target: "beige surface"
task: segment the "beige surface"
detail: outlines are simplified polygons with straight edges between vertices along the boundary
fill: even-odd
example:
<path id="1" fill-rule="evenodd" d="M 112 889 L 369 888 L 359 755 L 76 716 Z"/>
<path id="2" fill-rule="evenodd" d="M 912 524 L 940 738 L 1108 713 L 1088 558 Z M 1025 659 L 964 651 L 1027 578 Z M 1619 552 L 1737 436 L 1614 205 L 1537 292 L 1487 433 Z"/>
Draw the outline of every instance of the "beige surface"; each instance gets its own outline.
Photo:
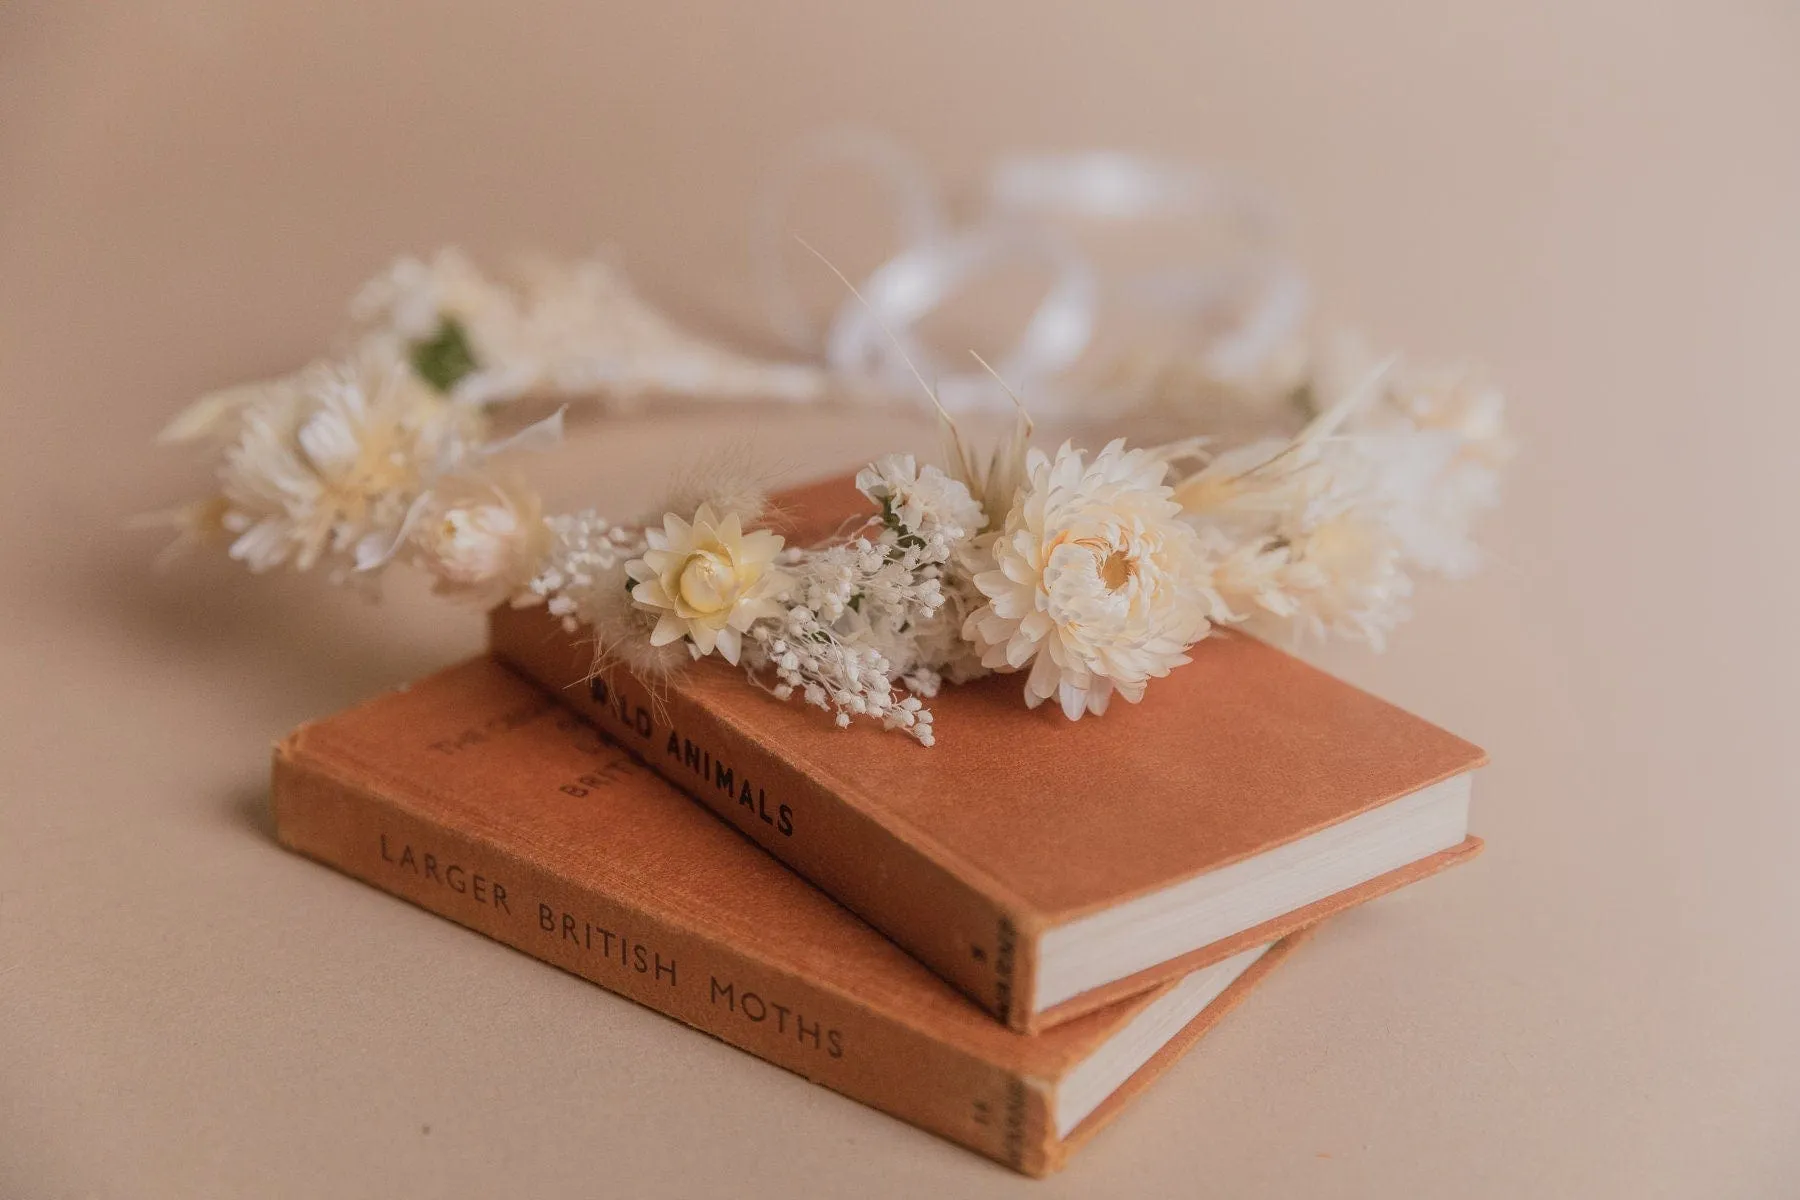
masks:
<path id="1" fill-rule="evenodd" d="M 469 11 L 217 2 L 145 8 L 17 3 L 0 7 L 0 553 L 0 1197 L 667 1195 L 1780 1196 L 1800 1192 L 1800 885 L 1795 757 L 1795 330 L 1800 327 L 1800 21 L 1788 5 L 1179 5 L 654 5 Z M 1332 926 L 1059 1179 L 1037 1186 L 272 848 L 259 814 L 268 740 L 291 725 L 451 659 L 478 643 L 480 623 L 402 587 L 377 611 L 302 581 L 252 581 L 214 563 L 155 579 L 124 514 L 183 493 L 196 476 L 142 447 L 167 411 L 202 387 L 289 365 L 321 343 L 354 283 L 396 248 L 620 245 L 639 280 L 688 312 L 748 323 L 742 217 L 761 162 L 835 112 L 889 129 L 953 173 L 1003 149 L 1112 143 L 1232 162 L 1284 192 L 1326 297 L 1385 338 L 1429 352 L 1481 351 L 1510 385 L 1528 454 L 1495 537 L 1497 568 L 1468 589 L 1428 589 L 1417 621 L 1388 656 L 1333 655 L 1337 669 L 1487 745 L 1496 761 L 1478 788 L 1484 859 Z M 687 444 L 740 438 L 796 468 L 830 468 L 923 431 L 896 421 L 690 418 L 622 424 L 563 457 L 596 502 L 622 505 Z"/>

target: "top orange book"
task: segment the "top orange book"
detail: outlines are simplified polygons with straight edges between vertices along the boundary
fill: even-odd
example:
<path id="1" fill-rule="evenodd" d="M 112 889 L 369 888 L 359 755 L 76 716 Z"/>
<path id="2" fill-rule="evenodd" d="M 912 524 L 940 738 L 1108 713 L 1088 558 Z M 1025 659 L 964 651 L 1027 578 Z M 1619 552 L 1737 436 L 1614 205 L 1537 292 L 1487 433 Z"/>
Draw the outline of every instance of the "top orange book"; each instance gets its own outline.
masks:
<path id="1" fill-rule="evenodd" d="M 492 649 L 585 714 L 633 753 L 879 929 L 1012 1028 L 1031 1033 L 1277 937 L 1474 855 L 1482 843 L 1468 834 L 1469 772 L 1487 761 L 1480 748 L 1244 634 L 1218 630 L 1191 650 L 1193 661 L 1153 684 L 1142 701 L 1072 723 L 1052 706 L 1026 710 L 1016 674 L 945 687 L 932 702 L 939 739 L 931 749 L 866 724 L 840 730 L 800 703 L 778 701 L 718 659 L 701 660 L 652 692 L 620 667 L 591 676 L 592 637 L 566 631 L 543 609 L 498 609 L 491 616 Z M 870 506 L 845 478 L 783 495 L 781 530 L 791 543 L 811 543 Z"/>

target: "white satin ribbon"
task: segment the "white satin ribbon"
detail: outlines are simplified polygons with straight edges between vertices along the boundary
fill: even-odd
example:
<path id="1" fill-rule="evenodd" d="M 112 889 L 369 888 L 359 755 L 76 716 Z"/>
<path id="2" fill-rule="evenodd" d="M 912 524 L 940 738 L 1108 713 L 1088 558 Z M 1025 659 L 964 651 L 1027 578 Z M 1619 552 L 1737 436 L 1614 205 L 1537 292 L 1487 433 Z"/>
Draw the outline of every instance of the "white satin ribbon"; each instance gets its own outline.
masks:
<path id="1" fill-rule="evenodd" d="M 1225 378 L 1250 374 L 1298 326 L 1309 304 L 1305 279 L 1282 252 L 1274 209 L 1267 199 L 1226 176 L 1202 168 L 1114 152 L 1002 158 L 989 170 L 981 190 L 981 211 L 966 227 L 953 228 L 936 188 L 915 160 L 886 138 L 838 130 L 803 142 L 772 172 L 758 208 L 753 250 L 771 324 L 796 349 L 822 357 L 832 372 L 885 395 L 915 390 L 909 358 L 952 412 L 1010 411 L 1010 401 L 994 378 L 964 362 L 946 362 L 913 332 L 920 321 L 961 289 L 990 272 L 1024 262 L 1049 267 L 1051 282 L 1013 347 L 994 364 L 996 372 L 1042 412 L 1079 408 L 1085 399 L 1066 386 L 1068 375 L 1091 347 L 1102 307 L 1138 307 L 1194 332 L 1195 344 L 1179 348 Z M 789 246 L 785 223 L 802 176 L 834 158 L 868 171 L 885 182 L 900 219 L 903 246 L 861 285 L 862 301 L 847 296 L 821 336 L 786 274 Z M 1126 223 L 1151 219 L 1214 222 L 1229 232 L 1230 252 L 1213 261 L 1177 264 L 1148 274 L 1107 279 L 1058 225 L 1074 221 Z"/>
<path id="2" fill-rule="evenodd" d="M 1127 221 L 1158 217 L 1187 217 L 1205 213 L 1222 214 L 1240 220 L 1255 237 L 1269 239 L 1275 232 L 1272 206 L 1233 179 L 1202 168 L 1116 152 L 1100 151 L 1055 156 L 1014 156 L 1000 160 L 989 173 L 986 191 L 993 206 L 1014 211 L 1081 217 L 1097 220 Z"/>
<path id="3" fill-rule="evenodd" d="M 903 248 L 928 244 L 940 238 L 944 227 L 941 201 L 935 185 L 923 166 L 893 140 L 850 128 L 821 132 L 794 145 L 766 176 L 753 214 L 752 263 L 761 290 L 766 316 L 774 329 L 793 349 L 816 356 L 822 349 L 826 328 L 798 297 L 787 265 L 794 233 L 787 220 L 804 179 L 836 161 L 864 170 L 884 184 L 894 208 Z"/>
<path id="4" fill-rule="evenodd" d="M 1011 403 L 996 379 L 984 372 L 947 365 L 914 334 L 915 324 L 970 281 L 1011 261 L 1041 262 L 1049 267 L 1054 281 L 1012 348 L 993 365 L 998 376 L 1017 388 L 1034 388 L 1075 363 L 1090 342 L 1097 305 L 1097 284 L 1090 265 L 1064 241 L 1025 226 L 993 224 L 912 245 L 879 267 L 860 288 L 864 304 L 852 299 L 838 310 L 825 342 L 824 356 L 834 370 L 871 380 L 886 391 L 916 387 L 908 359 L 933 383 L 940 401 L 951 411 L 1010 410 Z"/>

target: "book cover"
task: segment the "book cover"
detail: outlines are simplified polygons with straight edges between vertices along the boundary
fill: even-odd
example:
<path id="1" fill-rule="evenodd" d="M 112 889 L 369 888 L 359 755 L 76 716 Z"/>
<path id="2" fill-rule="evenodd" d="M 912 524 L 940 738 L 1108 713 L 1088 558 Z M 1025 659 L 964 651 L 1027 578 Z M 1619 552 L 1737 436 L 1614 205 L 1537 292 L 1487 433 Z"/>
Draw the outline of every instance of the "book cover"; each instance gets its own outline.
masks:
<path id="1" fill-rule="evenodd" d="M 938 743 L 929 749 L 864 723 L 840 730 L 800 703 L 778 701 L 717 659 L 702 659 L 654 690 L 617 667 L 592 675 L 593 645 L 585 631 L 568 632 L 542 608 L 499 609 L 490 616 L 490 649 L 564 699 L 637 756 L 892 938 L 1013 1029 L 1035 1033 L 1471 858 L 1482 843 L 1466 833 L 1467 791 L 1461 822 L 1404 864 L 1294 902 L 1276 915 L 1152 961 L 1126 960 L 1090 987 L 1054 972 L 1045 948 L 1136 901 L 1151 902 L 1271 852 L 1459 779 L 1486 761 L 1480 748 L 1245 634 L 1221 630 L 1192 648 L 1193 661 L 1156 682 L 1140 705 L 1117 704 L 1103 717 L 1070 722 L 1052 707 L 1024 709 L 1019 676 L 999 675 L 943 689 L 933 701 Z M 792 544 L 812 543 L 872 507 L 845 478 L 779 496 L 780 529 Z M 1100 940 L 1136 954 L 1126 938 Z"/>
<path id="2" fill-rule="evenodd" d="M 1035 1038 L 1005 1029 L 888 940 L 643 767 L 534 685 L 483 657 L 294 732 L 275 751 L 273 799 L 278 836 L 289 848 L 635 1000 L 812 1080 L 1034 1176 L 1051 1172 L 1226 1012 L 1292 947 L 1296 937 L 1122 1001 Z"/>

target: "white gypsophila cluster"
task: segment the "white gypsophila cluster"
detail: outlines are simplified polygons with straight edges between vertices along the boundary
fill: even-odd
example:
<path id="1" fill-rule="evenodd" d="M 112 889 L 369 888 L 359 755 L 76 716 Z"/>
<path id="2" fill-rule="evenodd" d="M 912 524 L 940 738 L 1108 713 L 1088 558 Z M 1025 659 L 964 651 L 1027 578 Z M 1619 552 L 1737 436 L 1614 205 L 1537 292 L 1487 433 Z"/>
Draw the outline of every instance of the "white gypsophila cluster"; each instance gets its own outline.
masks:
<path id="1" fill-rule="evenodd" d="M 919 617 L 908 630 L 914 665 L 900 676 L 909 689 L 928 698 L 936 695 L 942 684 L 963 684 L 991 673 L 982 663 L 979 647 L 962 635 L 969 616 L 987 600 L 975 586 L 968 562 L 976 556 L 973 541 L 946 567 L 940 580 L 943 605 L 933 615 Z"/>
<path id="2" fill-rule="evenodd" d="M 745 660 L 753 673 L 765 669 L 775 680 L 770 689 L 779 700 L 798 695 L 805 703 L 832 712 L 837 726 L 846 728 L 856 716 L 878 720 L 883 728 L 902 730 L 928 746 L 935 742 L 931 715 L 916 696 L 894 686 L 890 661 L 874 646 L 842 634 L 810 606 L 799 602 L 786 609 L 780 622 L 765 622 L 752 627 Z M 831 593 L 810 586 L 805 571 L 795 571 L 801 595 L 827 596 Z"/>
<path id="3" fill-rule="evenodd" d="M 918 465 L 910 454 L 883 458 L 857 476 L 863 494 L 881 506 L 873 546 L 881 555 L 880 565 L 859 584 L 857 604 L 839 621 L 851 632 L 879 648 L 890 663 L 890 675 L 916 694 L 935 695 L 944 675 L 966 680 L 978 672 L 960 635 L 960 618 L 966 611 L 970 585 L 965 562 L 984 523 L 984 512 L 965 483 L 933 465 Z M 876 560 L 864 550 L 864 566 Z"/>
<path id="4" fill-rule="evenodd" d="M 884 728 L 903 730 L 929 746 L 935 739 L 931 714 L 918 697 L 936 695 L 943 669 L 958 657 L 943 644 L 943 616 L 948 599 L 946 573 L 980 527 L 981 511 L 964 484 L 931 465 L 919 466 L 911 456 L 889 456 L 857 475 L 859 489 L 882 508 L 875 520 L 851 538 L 816 549 L 787 551 L 781 562 L 789 581 L 782 620 L 753 626 L 750 665 L 772 673 L 777 697 L 800 696 L 804 702 L 832 711 L 840 727 L 860 716 L 879 721 Z"/>
<path id="5" fill-rule="evenodd" d="M 559 618 L 565 630 L 572 633 L 584 625 L 597 628 L 618 605 L 616 593 L 622 593 L 627 585 L 624 569 L 625 563 L 643 553 L 647 546 L 643 530 L 615 524 L 591 510 L 543 518 L 550 538 L 537 573 L 527 582 L 525 593 L 546 603 L 548 611 Z"/>
<path id="6" fill-rule="evenodd" d="M 565 264 L 528 260 L 507 283 L 490 279 L 453 247 L 426 259 L 402 258 L 364 286 L 350 305 L 360 339 L 406 347 L 416 367 L 462 401 L 483 404 L 508 402 L 527 395 L 593 399 L 624 409 L 652 394 L 722 401 L 745 399 L 811 402 L 824 392 L 825 374 L 813 366 L 765 362 L 738 354 L 681 329 L 635 292 L 617 266 L 597 258 Z"/>
<path id="7" fill-rule="evenodd" d="M 921 467 L 909 453 L 881 457 L 857 474 L 855 484 L 864 495 L 882 506 L 884 519 L 895 529 L 937 545 L 934 552 L 940 562 L 948 560 L 948 547 L 978 533 L 985 523 L 982 507 L 964 483 L 932 465 Z"/>

